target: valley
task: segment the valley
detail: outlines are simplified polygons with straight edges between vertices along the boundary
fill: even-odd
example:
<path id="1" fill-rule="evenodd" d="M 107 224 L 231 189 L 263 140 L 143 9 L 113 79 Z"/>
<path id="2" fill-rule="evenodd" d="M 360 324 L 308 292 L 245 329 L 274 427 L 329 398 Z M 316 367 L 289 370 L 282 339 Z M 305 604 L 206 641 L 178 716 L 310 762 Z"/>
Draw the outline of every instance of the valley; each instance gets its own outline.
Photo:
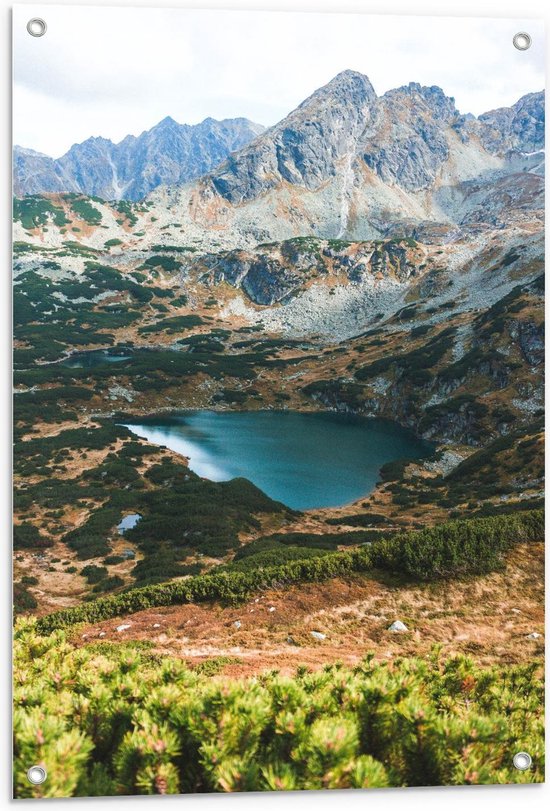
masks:
<path id="1" fill-rule="evenodd" d="M 455 247 L 433 250 L 410 238 L 369 243 L 293 239 L 274 248 L 256 250 L 254 264 L 240 251 L 202 257 L 167 246 L 152 253 L 109 246 L 101 251 L 74 242 L 61 248 L 41 246 L 50 233 L 39 226 L 32 242 L 17 247 L 15 266 L 15 374 L 17 494 L 16 516 L 27 532 L 33 526 L 45 548 L 59 538 L 90 534 L 85 552 L 77 542 L 47 561 L 61 579 L 82 559 L 104 571 L 103 558 L 112 552 L 114 528 L 123 510 L 142 509 L 143 495 L 156 487 L 150 474 L 152 466 L 168 464 L 185 476 L 186 459 L 132 436 L 120 423 L 177 410 L 331 412 L 390 420 L 435 445 L 431 460 L 387 465 L 373 494 L 343 508 L 287 517 L 282 523 L 284 531 L 334 533 L 335 525 L 345 529 L 420 526 L 453 515 L 467 516 L 540 505 L 542 492 L 542 263 L 525 234 L 523 250 L 493 246 L 475 262 L 468 258 L 462 271 L 452 264 Z M 182 574 L 204 566 L 196 552 L 212 557 L 207 543 L 185 544 L 169 551 L 167 561 L 179 558 Z M 310 297 L 333 309 L 342 333 L 328 340 L 329 319 L 319 331 L 323 307 L 313 307 L 298 331 L 296 312 Z M 128 563 L 102 578 L 107 589 L 128 585 Z M 75 202 L 71 196 L 45 200 L 70 223 Z M 233 538 L 255 538 L 265 531 L 242 527 Z M 357 298 L 381 312 L 370 317 L 355 307 Z M 16 561 L 24 570 L 30 561 L 23 545 Z M 217 562 L 227 554 L 231 546 L 221 545 L 212 555 Z M 478 298 L 481 273 L 484 281 L 483 302 Z M 88 588 L 80 577 L 79 598 Z M 369 329 L 353 327 L 354 317 Z M 271 301 L 274 289 L 282 300 Z"/>
<path id="2" fill-rule="evenodd" d="M 507 762 L 511 745 L 542 755 L 540 686 L 544 648 L 544 93 L 536 93 L 477 117 L 461 114 L 442 89 L 413 83 L 378 96 L 366 75 L 346 69 L 268 130 L 241 118 L 187 129 L 169 118 L 134 141 L 88 140 L 57 161 L 18 151 L 13 231 L 14 326 L 14 590 L 22 741 L 34 731 L 27 684 L 38 681 L 45 701 L 56 703 L 50 667 L 64 696 L 63 736 L 82 729 L 72 775 L 58 795 L 367 786 L 543 780 L 543 765 L 521 776 Z M 119 775 L 125 752 L 141 751 L 142 730 L 125 701 L 119 677 L 163 731 L 167 754 Z M 87 695 L 86 663 L 99 678 L 98 714 L 114 723 L 107 705 L 120 708 L 126 738 L 106 743 L 89 719 L 71 714 L 73 689 Z M 345 749 L 318 772 L 307 747 L 329 738 L 341 708 Z M 423 742 L 415 707 L 423 714 L 435 752 L 455 734 L 433 771 L 415 766 Z M 410 725 L 411 751 L 399 753 L 382 731 L 389 717 Z M 248 722 L 257 743 L 240 744 L 241 705 L 253 686 L 256 703 Z M 317 719 L 313 724 L 280 708 L 303 690 Z M 219 719 L 203 730 L 217 689 L 231 736 Z M 403 671 L 407 689 L 381 700 Z M 159 174 L 134 164 L 143 149 Z M 192 775 L 180 768 L 180 750 L 194 766 Z M 277 743 L 261 749 L 277 724 Z M 92 770 L 90 751 L 106 753 Z M 58 738 L 48 732 L 47 753 Z M 509 685 L 524 685 L 520 699 Z M 44 651 L 37 665 L 29 652 Z"/>

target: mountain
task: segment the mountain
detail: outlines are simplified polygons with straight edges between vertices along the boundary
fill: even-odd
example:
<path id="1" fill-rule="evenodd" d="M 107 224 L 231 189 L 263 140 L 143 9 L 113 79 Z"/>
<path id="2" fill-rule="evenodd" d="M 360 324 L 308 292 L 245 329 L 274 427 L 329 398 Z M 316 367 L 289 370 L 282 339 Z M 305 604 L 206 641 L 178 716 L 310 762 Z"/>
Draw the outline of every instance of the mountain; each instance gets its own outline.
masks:
<path id="1" fill-rule="evenodd" d="M 481 115 L 479 120 L 483 126 L 482 131 L 482 140 L 487 149 L 497 152 L 502 150 L 511 149 L 535 153 L 544 149 L 544 92 L 529 94 L 523 97 L 510 108 L 499 108 Z"/>
<path id="2" fill-rule="evenodd" d="M 210 117 L 196 125 L 179 124 L 168 116 L 151 129 L 137 137 L 129 135 L 117 144 L 105 138 L 93 137 L 73 146 L 65 155 L 55 160 L 43 154 L 16 146 L 14 150 L 14 191 L 16 195 L 56 192 L 77 192 L 106 199 L 140 200 L 159 185 L 183 183 L 203 175 L 225 159 L 230 153 L 243 147 L 263 131 L 263 127 L 244 118 L 229 119 L 218 121 Z"/>
<path id="3" fill-rule="evenodd" d="M 448 238 L 458 229 L 486 223 L 499 227 L 542 214 L 544 186 L 544 92 L 527 94 L 511 107 L 492 110 L 478 117 L 458 112 L 454 100 L 438 88 L 411 83 L 378 96 L 367 76 L 347 69 L 312 94 L 280 122 L 266 130 L 242 118 L 219 122 L 209 118 L 197 126 L 179 125 L 169 117 L 137 138 L 129 136 L 117 145 L 103 138 L 90 138 L 56 161 L 28 150 L 15 150 L 15 194 L 64 191 L 82 192 L 107 199 L 149 200 L 159 224 L 152 239 L 167 236 L 170 223 L 178 222 L 178 240 L 184 244 L 235 249 L 302 236 L 365 240 L 401 235 L 438 239 L 446 232 Z"/>
<path id="4" fill-rule="evenodd" d="M 200 238 L 214 226 L 222 239 L 225 234 L 235 243 L 285 239 L 301 235 L 369 240 L 407 223 L 431 222 L 458 225 L 479 215 L 472 211 L 473 193 L 481 217 L 489 207 L 493 221 L 515 217 L 514 208 L 501 192 L 502 180 L 514 176 L 513 185 L 539 209 L 543 186 L 541 175 L 544 140 L 544 93 L 533 93 L 519 100 L 513 107 L 495 110 L 477 118 L 459 113 L 453 100 L 440 89 L 412 83 L 378 96 L 366 75 L 347 70 L 315 92 L 283 120 L 267 130 L 200 179 L 181 188 L 159 190 L 151 196 L 161 207 L 168 206 L 184 223 L 184 231 L 189 239 Z M 487 207 L 484 194 L 492 200 Z"/>
<path id="5" fill-rule="evenodd" d="M 376 102 L 376 93 L 367 77 L 351 71 L 345 71 L 337 76 L 330 84 L 319 89 L 279 123 L 267 130 L 253 148 L 244 148 L 230 158 L 210 176 L 215 190 L 232 203 L 247 201 L 285 182 L 313 190 L 338 173 L 339 163 L 354 153 L 359 135 L 371 120 L 371 112 Z"/>
<path id="6" fill-rule="evenodd" d="M 86 245 L 101 250 L 105 239 L 119 239 L 129 249 L 159 245 L 188 246 L 203 253 L 255 249 L 256 245 L 304 237 L 361 241 L 408 237 L 432 246 L 474 240 L 483 232 L 542 227 L 544 208 L 544 93 L 529 93 L 510 107 L 495 109 L 477 117 L 459 113 L 453 100 L 438 87 L 426 87 L 414 82 L 378 96 L 366 75 L 346 69 L 306 99 L 282 121 L 264 131 L 242 119 L 220 122 L 209 119 L 194 127 L 179 125 L 169 117 L 138 138 L 129 136 L 116 146 L 102 138 L 90 138 L 56 161 L 25 149 L 16 151 L 15 170 L 31 192 L 34 184 L 52 191 L 62 187 L 74 192 L 86 187 L 99 197 L 138 200 L 153 187 L 118 234 L 122 202 L 114 212 L 105 210 L 100 230 L 78 220 L 78 210 L 66 212 L 72 229 Z M 60 246 L 68 239 L 65 228 L 53 221 L 45 238 L 49 245 Z M 23 216 L 15 238 L 24 241 L 29 234 L 30 216 Z M 186 174 L 201 174 L 183 184 Z M 222 151 L 231 153 L 220 163 Z M 209 161 L 217 165 L 203 172 Z M 181 179 L 169 186 L 169 179 Z"/>

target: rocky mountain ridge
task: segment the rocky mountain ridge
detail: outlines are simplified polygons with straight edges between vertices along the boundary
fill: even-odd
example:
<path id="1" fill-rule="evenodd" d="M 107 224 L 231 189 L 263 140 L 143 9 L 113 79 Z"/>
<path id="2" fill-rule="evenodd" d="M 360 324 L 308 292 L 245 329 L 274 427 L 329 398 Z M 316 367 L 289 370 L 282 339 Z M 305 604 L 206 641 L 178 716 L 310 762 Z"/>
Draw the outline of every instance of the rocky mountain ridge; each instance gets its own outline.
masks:
<path id="1" fill-rule="evenodd" d="M 444 164 L 448 162 L 453 144 L 452 132 L 459 136 L 461 142 L 474 147 L 485 164 L 473 166 L 471 176 L 466 166 L 455 165 L 456 180 L 465 180 L 501 167 L 483 155 L 483 150 L 500 159 L 509 158 L 511 152 L 527 154 L 544 149 L 544 93 L 531 93 L 509 108 L 503 108 L 475 117 L 459 113 L 452 98 L 437 86 L 425 87 L 415 82 L 389 91 L 378 98 L 367 76 L 351 71 L 344 71 L 310 97 L 278 124 L 265 131 L 259 139 L 228 158 L 222 166 L 209 173 L 215 188 L 232 202 L 250 199 L 284 181 L 314 189 L 340 169 L 339 160 L 362 162 L 387 184 L 397 186 L 409 192 L 417 192 L 432 186 L 437 179 Z"/>
<path id="2" fill-rule="evenodd" d="M 371 239 L 397 232 L 409 236 L 411 224 L 432 223 L 456 226 L 475 221 L 484 222 L 488 210 L 493 222 L 507 225 L 516 217 L 514 199 L 522 196 L 522 207 L 542 211 L 544 148 L 544 93 L 530 93 L 511 107 L 495 110 L 477 118 L 459 113 L 453 100 L 437 87 L 423 87 L 416 82 L 378 96 L 367 77 L 354 71 L 345 71 L 310 96 L 287 117 L 240 150 L 230 155 L 221 165 L 193 183 L 179 187 L 158 189 L 149 200 L 184 222 L 185 237 L 204 241 L 206 232 L 215 229 L 220 239 L 230 234 L 234 246 L 307 235 L 323 238 Z"/>
<path id="3" fill-rule="evenodd" d="M 16 146 L 14 150 L 14 191 L 17 196 L 48 192 L 76 192 L 111 200 L 140 200 L 159 185 L 184 183 L 200 176 L 225 159 L 229 153 L 239 149 L 262 132 L 264 128 L 244 118 L 227 119 L 219 121 L 209 117 L 197 125 L 178 124 L 172 117 L 166 117 L 154 127 L 138 136 L 127 135 L 119 144 L 101 137 L 92 137 L 81 143 L 73 145 L 69 151 L 57 160 L 37 152 Z"/>

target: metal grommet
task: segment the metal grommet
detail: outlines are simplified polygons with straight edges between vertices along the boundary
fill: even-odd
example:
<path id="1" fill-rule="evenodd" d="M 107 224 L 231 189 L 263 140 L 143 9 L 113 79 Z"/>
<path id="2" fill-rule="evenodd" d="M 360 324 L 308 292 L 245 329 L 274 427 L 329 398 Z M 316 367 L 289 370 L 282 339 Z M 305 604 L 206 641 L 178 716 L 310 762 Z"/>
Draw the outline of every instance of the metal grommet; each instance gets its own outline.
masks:
<path id="1" fill-rule="evenodd" d="M 46 781 L 47 775 L 46 769 L 44 767 L 35 765 L 30 768 L 27 772 L 27 778 L 30 783 L 34 785 L 39 785 Z"/>
<path id="2" fill-rule="evenodd" d="M 45 21 L 41 18 L 33 18 L 29 20 L 26 27 L 29 34 L 34 37 L 41 37 L 46 33 L 47 29 L 47 25 Z"/>
<path id="3" fill-rule="evenodd" d="M 532 43 L 531 37 L 528 33 L 524 32 L 519 32 L 514 35 L 513 40 L 513 44 L 516 49 L 523 51 L 529 49 Z"/>
<path id="4" fill-rule="evenodd" d="M 519 752 L 514 755 L 513 760 L 513 764 L 515 768 L 521 771 L 526 771 L 531 767 L 532 763 L 532 758 L 528 753 L 524 752 Z"/>

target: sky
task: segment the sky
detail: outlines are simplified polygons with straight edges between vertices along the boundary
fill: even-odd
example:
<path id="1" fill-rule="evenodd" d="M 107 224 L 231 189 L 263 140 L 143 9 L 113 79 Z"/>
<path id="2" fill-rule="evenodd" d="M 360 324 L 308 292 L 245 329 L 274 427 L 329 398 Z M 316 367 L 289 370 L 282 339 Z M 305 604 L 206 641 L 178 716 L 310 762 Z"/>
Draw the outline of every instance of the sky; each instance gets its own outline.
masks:
<path id="1" fill-rule="evenodd" d="M 242 116 L 267 126 L 276 123 L 319 87 L 347 68 L 367 74 L 378 94 L 413 81 L 438 86 L 455 99 L 459 111 L 477 114 L 516 102 L 523 94 L 544 89 L 544 33 L 542 21 L 526 20 L 231 11 L 23 5 L 14 7 L 14 143 L 60 158 L 72 145 L 96 135 L 119 141 L 128 134 L 138 135 L 170 114 L 177 122 L 195 124 L 209 116 L 217 119 Z M 43 38 L 30 37 L 25 26 L 34 15 L 45 19 L 49 28 Z M 516 31 L 527 31 L 534 41 L 530 49 L 520 53 L 511 42 Z"/>

